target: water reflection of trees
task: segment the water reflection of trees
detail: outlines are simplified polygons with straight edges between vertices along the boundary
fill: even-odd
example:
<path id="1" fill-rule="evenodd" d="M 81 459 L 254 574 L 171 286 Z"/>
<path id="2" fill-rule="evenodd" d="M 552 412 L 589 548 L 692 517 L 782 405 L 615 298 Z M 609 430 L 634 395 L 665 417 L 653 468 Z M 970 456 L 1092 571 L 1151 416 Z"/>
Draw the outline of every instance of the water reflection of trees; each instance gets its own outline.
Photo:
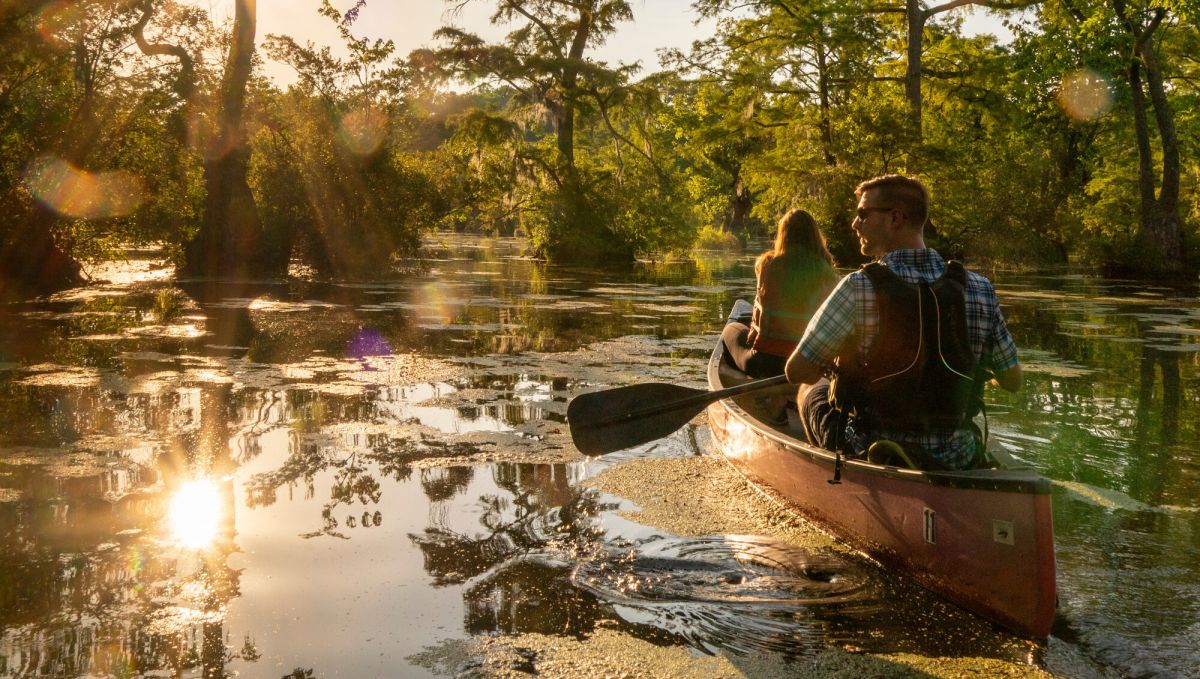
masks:
<path id="1" fill-rule="evenodd" d="M 1021 395 L 989 395 L 1014 405 L 1012 423 L 1022 431 L 1054 442 L 1039 446 L 1034 457 L 1051 477 L 1081 481 L 1126 492 L 1145 502 L 1161 502 L 1165 496 L 1154 488 L 1188 475 L 1179 473 L 1194 447 L 1178 443 L 1200 439 L 1195 417 L 1187 417 L 1186 411 L 1197 409 L 1200 399 L 1185 392 L 1186 374 L 1198 355 L 1181 344 L 1181 335 L 1171 333 L 1172 318 L 1186 324 L 1186 316 L 1163 310 L 1161 306 L 1118 306 L 1115 302 L 1097 303 L 1075 291 L 1060 305 L 1022 302 L 1004 310 L 1024 349 L 1038 349 L 1064 361 L 1067 366 L 1084 366 L 1079 375 L 1070 367 L 1061 374 L 1032 372 Z M 1130 295 L 1138 289 L 1093 290 L 1090 294 Z"/>
<path id="2" fill-rule="evenodd" d="M 344 451 L 322 436 L 304 437 L 305 426 L 290 433 L 290 454 L 279 468 L 253 476 L 245 485 L 248 506 L 252 508 L 269 506 L 275 503 L 280 487 L 303 484 L 309 497 L 315 493 L 315 479 L 320 474 L 332 470 L 329 498 L 322 507 L 320 529 L 303 535 L 310 538 L 320 535 L 347 538 L 341 527 L 371 527 L 381 524 L 384 517 L 378 506 L 382 498 L 382 487 L 376 474 L 399 481 L 408 480 L 412 475 L 416 464 L 425 459 L 453 456 L 467 456 L 478 451 L 474 445 L 466 442 L 448 442 L 430 438 L 396 436 L 385 433 L 367 434 L 359 438 L 357 447 Z M 422 488 L 431 501 L 440 501 L 452 496 L 468 484 L 474 473 L 468 468 L 452 468 L 443 475 L 422 470 Z M 359 505 L 363 510 L 350 509 Z"/>
<path id="3" fill-rule="evenodd" d="M 59 486 L 51 499 L 35 491 L 17 503 L 0 503 L 0 542 L 6 545 L 0 563 L 0 661 L 7 676 L 126 676 L 163 668 L 178 674 L 198 668 L 202 677 L 225 677 L 224 666 L 233 658 L 253 656 L 251 643 L 236 651 L 225 646 L 224 611 L 239 592 L 239 573 L 225 565 L 226 556 L 234 549 L 232 519 L 219 534 L 215 544 L 201 555 L 180 553 L 161 537 L 167 490 L 175 480 L 150 474 L 115 503 L 102 497 L 106 484 L 99 475 L 76 477 Z M 222 502 L 231 516 L 233 504 L 231 483 L 221 485 Z M 29 485 L 49 482 L 36 473 L 30 473 Z"/>
<path id="4" fill-rule="evenodd" d="M 432 577 L 435 585 L 458 584 L 518 557 L 543 552 L 551 545 L 568 545 L 595 539 L 597 529 L 582 518 L 595 515 L 601 508 L 593 493 L 587 493 L 572 485 L 568 466 L 500 463 L 493 466 L 493 481 L 503 492 L 481 496 L 478 501 L 479 521 L 484 532 L 469 534 L 450 529 L 440 517 L 421 534 L 410 534 L 410 539 L 422 550 L 426 570 Z"/>
<path id="5" fill-rule="evenodd" d="M 1165 445 L 1173 444 L 1177 440 L 1180 410 L 1182 398 L 1180 371 L 1180 353 L 1158 344 L 1165 339 L 1155 332 L 1148 322 L 1138 322 L 1139 336 L 1143 339 L 1139 375 L 1138 416 L 1140 436 L 1148 434 L 1151 406 L 1156 394 L 1156 366 L 1161 377 L 1162 388 L 1160 442 Z"/>
<path id="6" fill-rule="evenodd" d="M 425 569 L 436 587 L 468 583 L 464 596 L 466 629 L 470 634 L 505 633 L 587 634 L 606 613 L 605 606 L 591 593 L 575 587 L 570 581 L 572 556 L 602 545 L 602 530 L 589 518 L 614 507 L 601 503 L 597 495 L 573 484 L 569 465 L 494 464 L 493 481 L 501 492 L 483 495 L 478 499 L 480 532 L 467 533 L 448 528 L 444 515 L 434 512 L 433 524 L 421 533 L 408 536 L 423 553 Z"/>
<path id="7" fill-rule="evenodd" d="M 196 398 L 133 399 L 135 413 L 133 419 L 120 419 L 122 398 L 116 394 L 81 388 L 26 388 L 27 401 L 44 421 L 57 413 L 72 414 L 70 428 L 55 431 L 57 447 L 1 460 L 7 486 L 21 491 L 17 501 L 0 503 L 0 628 L 0 666 L 13 676 L 127 676 L 164 668 L 176 674 L 197 669 L 202 677 L 225 677 L 224 666 L 233 658 L 254 656 L 252 642 L 237 650 L 226 647 L 224 617 L 230 601 L 239 595 L 239 573 L 225 564 L 234 546 L 232 481 L 219 482 L 216 489 L 225 519 L 213 543 L 198 553 L 177 548 L 165 525 L 171 494 L 187 478 L 221 476 L 234 467 L 228 453 L 231 389 L 228 385 L 206 385 L 195 390 Z M 83 441 L 122 426 L 138 428 L 147 420 L 172 423 L 161 428 L 159 444 L 109 450 L 60 448 L 64 442 Z"/>
<path id="8" fill-rule="evenodd" d="M 506 424 L 517 426 L 530 422 L 549 420 L 565 423 L 565 415 L 539 405 L 550 401 L 565 402 L 567 397 L 552 394 L 564 394 L 574 387 L 574 381 L 567 378 L 517 373 L 495 375 L 489 374 L 465 376 L 456 382 L 463 389 L 494 390 L 500 392 L 493 398 L 476 400 L 476 405 L 465 405 L 456 407 L 456 414 L 460 420 L 475 421 L 488 417 Z"/>

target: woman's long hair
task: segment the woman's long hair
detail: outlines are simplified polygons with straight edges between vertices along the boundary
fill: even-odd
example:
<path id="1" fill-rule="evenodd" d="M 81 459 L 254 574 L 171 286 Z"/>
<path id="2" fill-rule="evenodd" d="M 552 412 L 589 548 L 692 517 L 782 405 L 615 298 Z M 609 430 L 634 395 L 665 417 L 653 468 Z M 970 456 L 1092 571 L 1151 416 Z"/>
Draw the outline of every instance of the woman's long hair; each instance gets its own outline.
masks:
<path id="1" fill-rule="evenodd" d="M 815 220 L 808 212 L 798 209 L 788 211 L 779 221 L 773 249 L 765 252 L 757 259 L 755 268 L 758 272 L 772 259 L 789 255 L 798 255 L 802 253 L 810 253 L 826 261 L 832 266 L 836 266 L 836 262 L 827 247 L 825 239 Z"/>

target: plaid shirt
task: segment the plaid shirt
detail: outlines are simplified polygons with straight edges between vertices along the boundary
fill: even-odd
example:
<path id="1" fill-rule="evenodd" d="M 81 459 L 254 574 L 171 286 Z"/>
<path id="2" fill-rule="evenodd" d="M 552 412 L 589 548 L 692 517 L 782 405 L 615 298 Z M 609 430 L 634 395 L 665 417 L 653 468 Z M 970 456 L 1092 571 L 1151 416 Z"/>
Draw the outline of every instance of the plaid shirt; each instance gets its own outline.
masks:
<path id="1" fill-rule="evenodd" d="M 867 275 L 861 269 L 844 277 L 812 318 L 798 348 L 802 357 L 830 372 L 840 349 L 850 337 L 858 337 L 860 356 L 865 356 L 878 332 L 879 314 L 875 290 Z M 980 366 L 998 373 L 1018 364 L 1016 345 L 1006 325 L 992 284 L 981 275 L 968 271 L 966 294 L 967 327 L 972 350 Z M 847 441 L 861 453 L 875 438 L 885 438 L 906 444 L 919 445 L 950 468 L 963 468 L 971 462 L 976 452 L 976 441 L 971 429 L 949 430 L 925 434 L 881 431 L 872 436 L 851 420 L 847 426 Z M 903 280 L 912 283 L 923 281 L 932 283 L 943 275 L 946 263 L 936 251 L 927 249 L 896 249 L 879 260 Z"/>

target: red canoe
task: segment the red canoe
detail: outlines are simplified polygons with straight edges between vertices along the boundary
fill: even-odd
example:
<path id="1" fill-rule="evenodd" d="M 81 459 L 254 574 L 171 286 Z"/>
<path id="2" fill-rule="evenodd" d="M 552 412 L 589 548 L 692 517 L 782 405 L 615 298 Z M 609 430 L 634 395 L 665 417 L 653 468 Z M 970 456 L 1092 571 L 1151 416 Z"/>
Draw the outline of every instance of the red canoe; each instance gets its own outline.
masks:
<path id="1" fill-rule="evenodd" d="M 834 477 L 835 457 L 831 452 L 807 444 L 796 427 L 772 426 L 753 414 L 753 396 L 720 400 L 707 407 L 713 438 L 730 461 L 755 483 L 772 488 L 800 512 L 832 534 L 890 568 L 906 573 L 934 592 L 1021 635 L 1038 639 L 1048 636 L 1056 609 L 1055 559 L 1049 481 L 1032 470 L 1017 468 L 1005 453 L 995 454 L 1009 467 L 955 472 L 925 472 L 844 459 L 840 485 L 828 483 Z M 720 339 L 707 367 L 710 389 L 719 389 L 747 381 L 745 376 L 723 362 Z"/>

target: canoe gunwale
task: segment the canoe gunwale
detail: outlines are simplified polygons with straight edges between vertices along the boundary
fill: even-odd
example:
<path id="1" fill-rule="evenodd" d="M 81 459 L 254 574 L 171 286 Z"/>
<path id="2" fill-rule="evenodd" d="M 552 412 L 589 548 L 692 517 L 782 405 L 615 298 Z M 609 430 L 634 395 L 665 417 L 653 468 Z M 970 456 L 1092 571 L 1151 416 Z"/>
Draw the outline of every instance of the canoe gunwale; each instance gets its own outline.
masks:
<path id="1" fill-rule="evenodd" d="M 852 469 L 858 473 L 902 479 L 910 482 L 961 489 L 972 489 L 1033 494 L 1052 494 L 1052 485 L 1049 480 L 1034 471 L 1019 469 L 979 469 L 956 471 L 923 471 L 878 464 L 842 456 L 843 470 Z M 728 399 L 722 403 L 731 413 L 762 436 L 772 439 L 793 453 L 832 465 L 836 462 L 834 454 L 781 432 L 748 412 L 733 399 Z M 710 361 L 708 375 L 710 389 L 728 387 L 720 380 L 721 346 L 719 342 Z"/>

